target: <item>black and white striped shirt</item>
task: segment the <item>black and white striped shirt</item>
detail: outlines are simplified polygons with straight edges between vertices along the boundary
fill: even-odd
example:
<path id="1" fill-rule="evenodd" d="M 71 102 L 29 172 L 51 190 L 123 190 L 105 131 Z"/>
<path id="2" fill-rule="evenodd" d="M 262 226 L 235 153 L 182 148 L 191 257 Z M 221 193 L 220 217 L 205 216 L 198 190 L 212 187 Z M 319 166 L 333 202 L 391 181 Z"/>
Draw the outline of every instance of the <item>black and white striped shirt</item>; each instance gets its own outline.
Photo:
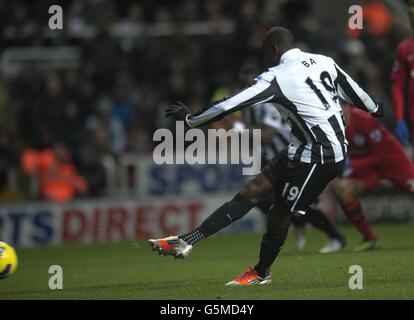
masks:
<path id="1" fill-rule="evenodd" d="M 262 159 L 266 162 L 272 160 L 275 156 L 289 145 L 291 140 L 291 129 L 279 112 L 276 106 L 272 103 L 266 102 L 243 110 L 243 118 L 248 127 L 259 128 L 266 126 L 273 128 L 276 131 L 270 143 L 262 145 Z"/>
<path id="2" fill-rule="evenodd" d="M 207 107 L 192 115 L 187 115 L 186 122 L 191 127 L 197 127 L 220 119 L 231 113 L 252 105 L 267 102 L 274 102 L 279 111 L 290 126 L 293 137 L 287 151 L 289 159 L 296 160 L 307 163 L 335 163 L 345 159 L 347 150 L 347 142 L 345 136 L 345 125 L 338 97 L 343 99 L 353 105 L 372 113 L 376 112 L 378 107 L 371 97 L 329 57 L 304 52 L 296 48 L 288 51 L 283 54 L 278 65 L 270 68 L 256 78 L 253 85 L 216 104 Z"/>

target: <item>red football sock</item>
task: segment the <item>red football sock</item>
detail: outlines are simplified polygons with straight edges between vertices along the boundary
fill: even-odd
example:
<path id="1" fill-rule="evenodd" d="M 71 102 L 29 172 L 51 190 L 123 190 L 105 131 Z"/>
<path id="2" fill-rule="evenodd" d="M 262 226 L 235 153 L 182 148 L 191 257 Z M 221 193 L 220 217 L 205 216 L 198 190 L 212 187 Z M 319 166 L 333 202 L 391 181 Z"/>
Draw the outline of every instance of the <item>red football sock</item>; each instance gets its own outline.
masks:
<path id="1" fill-rule="evenodd" d="M 341 205 L 342 208 L 349 221 L 358 229 L 363 236 L 365 240 L 372 240 L 376 238 L 374 233 L 368 222 L 365 218 L 364 213 L 359 201 L 356 199 L 345 205 Z"/>

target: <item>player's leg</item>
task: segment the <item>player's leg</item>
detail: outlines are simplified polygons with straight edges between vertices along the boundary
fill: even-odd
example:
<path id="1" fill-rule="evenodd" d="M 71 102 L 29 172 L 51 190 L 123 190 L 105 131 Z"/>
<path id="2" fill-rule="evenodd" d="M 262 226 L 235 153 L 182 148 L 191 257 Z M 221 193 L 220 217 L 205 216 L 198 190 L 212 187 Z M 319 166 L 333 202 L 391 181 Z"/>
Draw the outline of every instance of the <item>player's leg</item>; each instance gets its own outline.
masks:
<path id="1" fill-rule="evenodd" d="M 306 243 L 305 230 L 306 224 L 309 223 L 316 229 L 324 233 L 328 238 L 327 244 L 319 251 L 322 253 L 332 253 L 341 250 L 346 244 L 344 236 L 340 234 L 333 224 L 317 206 L 317 202 L 307 210 L 305 215 L 298 213 L 292 214 L 291 221 L 291 226 L 293 227 L 294 237 L 294 245 L 296 250 L 301 251 L 304 249 Z M 256 205 L 256 206 L 263 214 L 268 215 L 274 201 L 274 195 L 270 195 L 260 200 Z"/>
<path id="2" fill-rule="evenodd" d="M 254 269 L 262 279 L 270 275 L 270 268 L 278 255 L 286 239 L 292 215 L 292 213 L 289 206 L 280 198 L 271 209 L 269 213 L 267 229 L 262 238 L 259 256 L 259 260 Z"/>
<path id="3" fill-rule="evenodd" d="M 295 248 L 300 251 L 302 250 L 306 242 L 304 235 L 304 228 L 307 223 L 309 223 L 316 229 L 320 231 L 325 234 L 329 238 L 326 244 L 322 249 L 321 247 L 320 253 L 331 253 L 336 252 L 342 249 L 346 244 L 345 237 L 341 234 L 338 231 L 334 225 L 316 205 L 312 205 L 308 210 L 307 208 L 305 216 L 304 214 L 296 213 L 292 216 L 291 223 L 294 228 L 295 236 Z"/>
<path id="4" fill-rule="evenodd" d="M 270 195 L 265 197 L 258 202 L 257 202 L 255 206 L 265 215 L 267 216 L 268 215 L 270 210 L 273 205 L 274 201 L 274 194 L 272 194 Z"/>
<path id="5" fill-rule="evenodd" d="M 324 247 L 319 250 L 320 253 L 333 253 L 338 251 L 344 248 L 346 244 L 345 237 L 341 234 L 339 232 L 333 224 L 325 215 L 321 210 L 316 207 L 312 206 L 306 211 L 304 217 L 315 229 L 319 230 L 325 234 L 328 238 L 327 242 Z"/>
<path id="6" fill-rule="evenodd" d="M 321 231 L 330 239 L 344 240 L 343 239 L 343 237 L 338 231 L 332 223 L 319 208 L 310 207 L 307 211 L 304 217 L 313 227 Z"/>
<path id="7" fill-rule="evenodd" d="M 270 267 L 277 257 L 285 241 L 293 212 L 300 212 L 308 210 L 311 204 L 314 203 L 329 182 L 339 174 L 341 173 L 343 167 L 343 163 L 329 165 L 322 165 L 298 164 L 297 167 L 291 165 L 291 170 L 287 171 L 285 188 L 277 199 L 270 212 L 267 230 L 263 237 L 260 250 L 259 261 L 254 268 L 261 278 L 266 277 L 270 274 Z"/>
<path id="8" fill-rule="evenodd" d="M 329 165 L 308 164 L 289 160 L 280 156 L 270 162 L 262 171 L 272 183 L 277 193 L 275 203 L 270 211 L 267 229 L 262 239 L 259 260 L 254 268 L 250 268 L 244 273 L 228 283 L 226 285 L 239 285 L 262 284 L 270 283 L 270 268 L 277 257 L 286 239 L 291 219 L 292 213 L 305 211 L 318 197 L 328 183 L 342 172 L 343 168 L 343 162 L 335 164 Z"/>
<path id="9" fill-rule="evenodd" d="M 392 181 L 397 187 L 404 191 L 408 193 L 414 193 L 414 164 L 410 160 L 404 151 L 402 150 L 395 150 L 395 151 L 389 160 L 383 163 L 383 167 L 381 171 L 381 177 L 388 180 Z"/>
<path id="10" fill-rule="evenodd" d="M 267 284 L 271 283 L 270 268 L 278 255 L 286 239 L 292 214 L 288 205 L 284 202 L 282 198 L 278 198 L 268 214 L 268 220 L 267 229 L 262 238 L 259 256 L 259 261 L 255 267 L 250 267 L 242 274 L 226 284 L 228 286 L 233 286 L 259 284 Z"/>
<path id="11" fill-rule="evenodd" d="M 293 228 L 294 242 L 294 248 L 299 251 L 303 250 L 306 244 L 306 239 L 305 230 L 307 222 L 307 221 L 303 214 L 299 213 L 294 213 L 291 218 L 291 224 Z"/>
<path id="12" fill-rule="evenodd" d="M 294 237 L 294 245 L 296 250 L 301 251 L 303 250 L 306 243 L 305 228 L 307 223 L 307 219 L 302 214 L 298 213 L 294 213 L 291 218 L 291 226 L 293 227 Z M 269 215 L 271 207 L 273 206 L 274 200 L 274 195 L 266 197 L 258 202 L 256 206 L 261 212 L 267 216 Z"/>
<path id="13" fill-rule="evenodd" d="M 240 219 L 245 215 L 258 203 L 260 199 L 270 194 L 274 191 L 272 186 L 262 173 L 260 173 L 248 181 L 243 187 L 240 192 L 235 195 L 233 199 L 225 203 L 217 209 L 197 228 L 187 234 L 158 239 L 150 239 L 149 242 L 153 250 L 165 255 L 172 255 L 179 258 L 183 258 L 187 256 L 194 245 L 200 241 L 224 228 L 230 224 Z"/>
<path id="14" fill-rule="evenodd" d="M 294 213 L 291 218 L 291 226 L 293 227 L 294 237 L 294 246 L 296 250 L 301 251 L 304 249 L 306 242 L 305 229 L 307 222 L 306 218 L 302 214 L 298 213 Z M 274 200 L 274 194 L 261 200 L 255 205 L 261 212 L 267 216 L 269 215 L 271 207 L 273 206 Z"/>
<path id="15" fill-rule="evenodd" d="M 262 198 L 266 196 L 273 191 L 273 188 L 269 181 L 265 178 L 263 174 L 259 172 L 259 174 L 247 182 L 239 193 L 230 201 L 225 203 L 214 212 L 194 231 L 179 237 L 191 245 L 198 243 L 192 240 L 192 235 L 194 232 L 198 232 L 202 234 L 203 238 L 207 237 L 217 232 L 235 221 L 239 220 L 249 212 L 260 200 Z"/>
<path id="16" fill-rule="evenodd" d="M 350 222 L 356 227 L 363 237 L 363 242 L 361 245 L 354 249 L 354 251 L 362 251 L 374 248 L 377 240 L 377 237 L 365 217 L 365 215 L 357 196 L 367 188 L 362 180 L 350 178 L 341 178 L 336 182 L 335 190 L 339 204 Z"/>

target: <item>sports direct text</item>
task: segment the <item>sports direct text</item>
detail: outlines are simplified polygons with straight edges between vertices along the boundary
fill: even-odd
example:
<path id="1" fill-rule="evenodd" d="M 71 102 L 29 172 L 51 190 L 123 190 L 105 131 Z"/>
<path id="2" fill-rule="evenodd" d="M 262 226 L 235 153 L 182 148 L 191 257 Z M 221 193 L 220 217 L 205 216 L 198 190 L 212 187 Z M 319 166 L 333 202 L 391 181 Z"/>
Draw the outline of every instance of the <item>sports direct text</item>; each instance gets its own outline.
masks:
<path id="1" fill-rule="evenodd" d="M 258 173 L 261 165 L 261 129 L 228 130 L 222 129 L 214 129 L 202 130 L 196 128 L 185 130 L 183 121 L 176 121 L 175 133 L 168 129 L 164 128 L 155 131 L 153 137 L 153 141 L 160 142 L 154 149 L 153 154 L 153 159 L 155 163 L 159 165 L 166 164 L 188 164 L 192 165 L 199 164 L 241 164 L 245 166 L 242 171 L 243 175 L 253 175 Z"/>

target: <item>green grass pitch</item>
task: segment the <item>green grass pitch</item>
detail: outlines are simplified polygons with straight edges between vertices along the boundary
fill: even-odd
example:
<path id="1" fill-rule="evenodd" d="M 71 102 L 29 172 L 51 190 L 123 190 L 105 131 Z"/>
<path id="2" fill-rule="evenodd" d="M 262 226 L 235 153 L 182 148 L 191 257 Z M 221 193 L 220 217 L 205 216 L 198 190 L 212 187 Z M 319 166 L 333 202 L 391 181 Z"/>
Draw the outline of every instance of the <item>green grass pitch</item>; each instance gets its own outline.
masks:
<path id="1" fill-rule="evenodd" d="M 375 228 L 380 238 L 380 248 L 374 251 L 362 253 L 352 253 L 351 248 L 359 243 L 360 238 L 356 230 L 347 225 L 340 230 L 346 235 L 348 242 L 347 248 L 339 253 L 328 255 L 321 255 L 316 252 L 324 243 L 325 237 L 315 230 L 308 230 L 307 235 L 308 242 L 304 253 L 294 252 L 291 232 L 279 258 L 272 268 L 273 283 L 268 286 L 234 287 L 225 287 L 224 284 L 256 261 L 261 235 L 250 235 L 215 236 L 199 244 L 187 260 L 181 261 L 168 257 L 159 256 L 152 252 L 145 241 L 83 246 L 74 245 L 52 248 L 18 249 L 19 267 L 16 273 L 11 277 L 0 281 L 0 300 L 7 299 L 414 299 L 414 224 L 378 224 Z M 48 267 L 55 264 L 63 267 L 63 290 L 50 290 L 48 286 Z M 363 269 L 363 290 L 351 290 L 348 286 L 348 281 L 351 275 L 347 271 L 351 265 L 360 265 Z"/>

